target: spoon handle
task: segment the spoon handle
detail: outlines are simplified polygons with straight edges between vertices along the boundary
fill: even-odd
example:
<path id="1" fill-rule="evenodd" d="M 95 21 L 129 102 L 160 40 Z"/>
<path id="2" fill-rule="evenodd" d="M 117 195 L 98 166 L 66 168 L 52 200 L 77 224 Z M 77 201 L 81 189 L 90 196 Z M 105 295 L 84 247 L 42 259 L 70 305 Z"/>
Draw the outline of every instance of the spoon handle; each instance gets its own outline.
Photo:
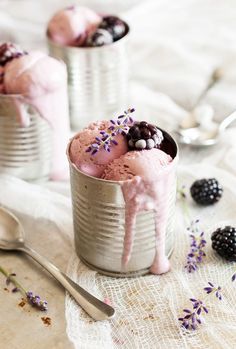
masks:
<path id="1" fill-rule="evenodd" d="M 25 246 L 19 249 L 24 252 L 30 256 L 49 272 L 70 294 L 76 301 L 93 319 L 98 320 L 105 320 L 110 318 L 114 316 L 115 312 L 114 308 L 113 308 L 95 297 L 88 292 L 73 281 L 66 275 L 55 266 L 35 251 L 27 246 Z"/>
<path id="2" fill-rule="evenodd" d="M 219 131 L 222 132 L 233 122 L 236 120 L 236 111 L 234 112 L 224 119 L 221 123 L 219 127 Z"/>

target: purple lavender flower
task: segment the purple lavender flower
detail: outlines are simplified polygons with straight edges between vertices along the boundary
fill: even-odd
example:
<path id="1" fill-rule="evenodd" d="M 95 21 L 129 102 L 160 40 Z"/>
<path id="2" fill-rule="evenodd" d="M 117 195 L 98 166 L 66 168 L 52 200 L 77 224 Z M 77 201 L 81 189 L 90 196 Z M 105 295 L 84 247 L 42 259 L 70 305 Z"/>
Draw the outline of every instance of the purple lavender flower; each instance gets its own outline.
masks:
<path id="1" fill-rule="evenodd" d="M 46 311 L 48 309 L 47 304 L 49 304 L 45 301 L 42 301 L 39 295 L 34 295 L 32 291 L 28 291 L 27 293 L 26 291 L 26 296 L 29 303 L 33 306 L 37 308 L 42 311 Z"/>
<path id="2" fill-rule="evenodd" d="M 196 220 L 191 222 L 191 224 L 189 228 L 186 229 L 191 233 L 189 234 L 190 240 L 190 251 L 187 256 L 187 261 L 185 267 L 186 270 L 190 273 L 196 271 L 198 268 L 198 264 L 200 264 L 203 260 L 203 259 L 206 255 L 204 249 L 206 245 L 206 241 L 204 237 L 204 232 L 200 232 L 199 225 L 198 226 L 199 221 L 198 219 Z"/>
<path id="3" fill-rule="evenodd" d="M 16 279 L 16 274 L 14 273 L 10 273 L 7 271 L 0 265 L 0 273 L 2 273 L 6 278 L 6 283 L 7 285 L 12 284 L 14 285 L 14 288 L 12 290 L 13 293 L 18 292 L 18 291 L 22 293 L 27 299 L 27 300 L 32 306 L 36 307 L 40 310 L 42 311 L 46 311 L 48 309 L 46 301 L 42 301 L 40 297 L 38 295 L 34 295 L 33 292 L 29 291 L 26 291 L 23 287 Z"/>
<path id="4" fill-rule="evenodd" d="M 11 273 L 7 275 L 9 276 L 6 277 L 6 285 L 8 286 L 12 281 L 12 277 L 15 277 L 17 275 L 15 273 Z"/>
<path id="5" fill-rule="evenodd" d="M 185 316 L 182 317 L 178 319 L 178 320 L 182 322 L 181 326 L 187 330 L 196 330 L 198 327 L 202 322 L 203 321 L 202 316 L 203 313 L 208 313 L 208 310 L 202 301 L 196 299 L 190 298 L 190 300 L 192 303 L 192 309 L 184 309 L 183 311 Z"/>
<path id="6" fill-rule="evenodd" d="M 221 289 L 221 287 L 220 286 L 216 287 L 210 282 L 208 282 L 208 284 L 209 286 L 204 288 L 204 292 L 205 290 L 207 294 L 214 293 L 215 293 L 217 299 L 218 298 L 220 300 L 222 300 Z"/>
<path id="7" fill-rule="evenodd" d="M 136 110 L 134 108 L 130 108 L 126 111 L 123 112 L 125 113 L 121 115 L 116 119 L 111 119 L 110 121 L 110 125 L 106 131 L 100 131 L 100 136 L 95 138 L 95 142 L 89 146 L 85 151 L 95 155 L 99 150 L 103 149 L 108 152 L 112 151 L 111 150 L 111 145 L 118 145 L 118 142 L 113 138 L 116 136 L 120 134 L 126 135 L 128 133 L 130 125 L 133 124 L 134 121 L 130 114 L 134 112 Z"/>

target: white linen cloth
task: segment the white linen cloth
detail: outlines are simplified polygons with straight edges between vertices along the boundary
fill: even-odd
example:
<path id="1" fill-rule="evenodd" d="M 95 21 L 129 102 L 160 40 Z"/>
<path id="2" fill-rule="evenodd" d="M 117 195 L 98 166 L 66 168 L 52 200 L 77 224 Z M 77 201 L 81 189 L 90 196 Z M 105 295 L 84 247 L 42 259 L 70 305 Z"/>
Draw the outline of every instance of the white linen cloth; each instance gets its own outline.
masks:
<path id="1" fill-rule="evenodd" d="M 202 289 L 207 286 L 208 281 L 221 285 L 225 284 L 236 267 L 232 264 L 222 262 L 212 251 L 209 237 L 215 226 L 230 222 L 235 225 L 236 176 L 236 147 L 235 142 L 236 128 L 227 131 L 222 142 L 213 148 L 198 150 L 193 150 L 186 147 L 180 149 L 181 161 L 179 180 L 188 187 L 195 178 L 212 176 L 218 178 L 225 188 L 224 197 L 218 205 L 201 210 L 188 201 L 193 217 L 199 216 L 207 236 L 207 259 L 193 276 L 186 274 L 183 269 L 189 244 L 181 209 L 177 207 L 175 251 L 171 258 L 172 272 L 162 276 L 148 276 L 132 279 L 117 279 L 101 276 L 85 267 L 74 254 L 68 265 L 68 273 L 83 286 L 103 299 L 108 297 L 117 310 L 116 318 L 108 322 L 93 322 L 67 295 L 66 304 L 67 332 L 76 349 L 125 348 L 234 348 L 236 341 L 236 324 L 235 287 L 230 281 L 224 289 L 224 300 L 220 302 L 212 297 L 206 298 L 205 302 L 209 305 L 210 311 L 205 317 L 206 321 L 199 330 L 191 334 L 184 334 L 179 326 L 178 317 L 182 315 L 181 310 L 187 307 L 189 297 L 204 297 Z M 123 15 L 131 25 L 132 30 L 129 55 L 132 62 L 130 106 L 136 107 L 138 118 L 152 121 L 168 130 L 175 128 L 177 124 L 195 105 L 201 93 L 207 85 L 210 77 L 216 67 L 222 67 L 223 77 L 206 95 L 202 102 L 211 104 L 215 111 L 215 119 L 219 121 L 236 108 L 236 6 L 235 0 L 184 0 L 126 1 L 84 0 L 79 3 L 91 4 L 102 11 L 113 8 L 117 11 L 130 9 Z M 43 217 L 55 222 L 66 239 L 72 239 L 72 224 L 69 183 L 49 183 L 40 186 L 29 184 L 7 176 L 0 176 L 0 203 L 12 209 L 36 218 Z M 14 39 L 27 49 L 32 48 L 46 49 L 44 35 L 46 22 L 54 11 L 71 1 L 42 1 L 38 2 L 24 0 L 20 1 L 0 1 L 0 41 L 9 38 Z M 25 206 L 20 205 L 23 199 Z"/>

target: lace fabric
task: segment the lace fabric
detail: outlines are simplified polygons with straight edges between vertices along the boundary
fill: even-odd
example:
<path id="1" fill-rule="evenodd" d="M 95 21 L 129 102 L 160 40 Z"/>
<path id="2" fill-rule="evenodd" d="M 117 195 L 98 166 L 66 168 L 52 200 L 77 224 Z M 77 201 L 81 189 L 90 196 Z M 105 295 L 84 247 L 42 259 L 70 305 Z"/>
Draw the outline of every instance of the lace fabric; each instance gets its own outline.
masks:
<path id="1" fill-rule="evenodd" d="M 74 254 L 68 266 L 68 273 L 78 282 L 101 299 L 108 298 L 116 309 L 117 315 L 113 320 L 104 322 L 93 322 L 70 297 L 66 295 L 66 306 L 67 332 L 76 349 L 151 348 L 172 349 L 181 348 L 198 348 L 231 349 L 235 347 L 236 339 L 235 285 L 228 281 L 235 269 L 234 264 L 226 263 L 214 254 L 210 246 L 210 234 L 216 226 L 230 222 L 235 225 L 235 203 L 236 189 L 235 140 L 235 128 L 227 131 L 221 143 L 215 147 L 198 151 L 181 147 L 180 155 L 182 166 L 179 173 L 179 181 L 187 186 L 196 178 L 211 176 L 218 178 L 225 188 L 224 196 L 220 203 L 210 208 L 201 209 L 189 202 L 191 214 L 200 218 L 207 235 L 207 257 L 196 273 L 188 275 L 183 268 L 189 247 L 189 241 L 180 205 L 177 205 L 175 250 L 171 258 L 172 268 L 171 272 L 160 277 L 150 275 L 134 279 L 118 279 L 102 276 L 84 266 Z M 136 108 L 139 119 L 149 120 L 168 130 L 174 129 L 180 120 L 195 106 L 196 102 L 208 83 L 213 70 L 218 67 L 224 70 L 223 78 L 202 98 L 202 103 L 209 103 L 215 108 L 215 120 L 219 121 L 236 108 L 235 90 L 236 14 L 235 0 L 215 1 L 209 0 L 180 0 L 175 2 L 164 0 L 125 0 L 119 1 L 111 0 L 82 0 L 83 4 L 106 7 L 110 9 L 114 6 L 128 8 L 128 3 L 135 6 L 124 15 L 131 27 L 130 48 L 131 68 L 131 92 L 130 105 Z M 34 186 L 6 176 L 0 176 L 0 203 L 15 211 L 28 215 L 35 219 L 44 218 L 56 223 L 65 241 L 72 240 L 72 218 L 68 184 L 49 183 L 45 186 Z M 34 49 L 45 48 L 45 31 L 46 21 L 58 5 L 58 0 L 37 2 L 38 23 L 32 23 L 32 13 L 35 13 L 35 2 L 23 0 L 18 5 L 13 1 L 5 1 L 0 5 L 1 31 L 2 40 L 10 39 L 20 43 L 25 49 Z M 219 301 L 213 296 L 208 296 L 205 300 L 209 308 L 209 314 L 205 316 L 205 322 L 198 331 L 187 334 L 182 331 L 179 325 L 178 317 L 182 315 L 182 309 L 188 307 L 190 297 L 204 297 L 203 288 L 207 286 L 208 280 L 224 288 L 223 301 Z M 61 7 L 71 4 L 70 0 L 62 0 Z M 27 12 L 22 12 L 22 5 L 27 6 Z M 5 12 L 5 4 L 11 4 Z"/>
<path id="2" fill-rule="evenodd" d="M 236 224 L 234 216 L 234 203 L 236 199 L 236 178 L 223 171 L 209 165 L 181 167 L 179 175 L 180 181 L 187 186 L 204 171 L 205 176 L 216 176 L 224 187 L 224 198 L 216 205 L 205 208 L 198 208 L 189 197 L 188 204 L 192 218 L 199 218 L 207 237 L 206 258 L 195 273 L 189 274 L 184 268 L 189 247 L 189 238 L 181 204 L 177 204 L 176 216 L 175 245 L 174 251 L 171 257 L 171 271 L 165 275 L 159 276 L 150 275 L 129 279 L 112 278 L 100 275 L 84 266 L 75 255 L 71 258 L 68 268 L 68 273 L 81 285 L 101 299 L 109 300 L 116 309 L 116 317 L 109 321 L 95 322 L 78 307 L 72 298 L 67 296 L 66 303 L 67 332 L 76 349 L 93 348 L 169 348 L 233 348 L 236 340 L 236 319 L 235 286 L 231 281 L 231 277 L 235 270 L 235 264 L 226 262 L 216 255 L 211 247 L 210 236 L 216 227 L 227 224 Z M 182 314 L 182 309 L 189 307 L 190 297 L 204 300 L 209 309 L 209 314 L 204 315 L 204 322 L 197 331 L 188 334 L 182 330 L 178 319 Z M 223 300 L 219 301 L 214 295 L 207 295 L 202 289 L 207 286 L 208 281 L 221 286 L 223 290 Z"/>

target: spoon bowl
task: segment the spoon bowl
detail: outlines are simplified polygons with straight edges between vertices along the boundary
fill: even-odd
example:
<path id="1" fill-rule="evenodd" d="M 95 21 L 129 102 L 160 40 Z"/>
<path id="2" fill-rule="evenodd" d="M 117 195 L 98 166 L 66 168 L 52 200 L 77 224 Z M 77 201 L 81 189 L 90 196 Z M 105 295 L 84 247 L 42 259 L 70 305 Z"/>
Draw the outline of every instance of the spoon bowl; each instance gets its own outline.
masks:
<path id="1" fill-rule="evenodd" d="M 214 145 L 218 143 L 219 142 L 222 135 L 228 126 L 236 120 L 236 112 L 234 112 L 227 117 L 219 124 L 214 123 L 214 127 L 209 129 L 210 130 L 204 129 L 203 129 L 199 126 L 187 128 L 179 128 L 179 129 L 176 133 L 179 139 L 179 142 L 183 144 L 189 145 L 195 147 L 206 147 Z"/>
<path id="2" fill-rule="evenodd" d="M 25 235 L 23 227 L 17 217 L 3 207 L 0 207 L 0 249 L 7 250 L 15 250 L 23 252 L 27 254 L 31 257 L 47 270 L 70 294 L 91 317 L 96 320 L 104 320 L 112 318 L 115 314 L 115 309 L 109 305 L 103 302 L 85 290 L 72 280 L 55 266 L 31 248 L 25 244 L 24 237 Z"/>
<path id="3" fill-rule="evenodd" d="M 22 226 L 19 221 L 13 214 L 6 210 L 2 207 L 0 207 L 0 249 L 8 250 L 12 250 L 17 249 L 24 246 L 24 231 Z"/>

